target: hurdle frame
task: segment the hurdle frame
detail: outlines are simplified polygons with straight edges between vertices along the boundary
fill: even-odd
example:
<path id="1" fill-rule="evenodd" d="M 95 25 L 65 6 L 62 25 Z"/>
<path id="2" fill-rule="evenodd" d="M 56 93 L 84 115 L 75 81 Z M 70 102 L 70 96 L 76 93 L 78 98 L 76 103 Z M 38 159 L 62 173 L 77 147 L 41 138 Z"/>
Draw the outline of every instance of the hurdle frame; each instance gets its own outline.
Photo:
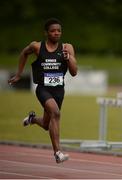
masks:
<path id="1" fill-rule="evenodd" d="M 118 92 L 120 93 L 117 93 L 117 97 L 113 98 L 107 97 L 97 97 L 96 101 L 100 108 L 99 115 L 99 136 L 98 140 L 87 140 L 73 139 L 75 140 L 67 139 L 63 139 L 59 141 L 63 144 L 67 144 L 72 145 L 72 144 L 81 146 L 80 147 L 80 150 L 84 150 L 82 151 L 89 150 L 100 150 L 98 151 L 107 150 L 118 149 L 122 149 L 122 142 L 111 142 L 107 141 L 107 122 L 108 116 L 107 112 L 109 106 L 110 107 L 122 108 L 122 92 Z"/>

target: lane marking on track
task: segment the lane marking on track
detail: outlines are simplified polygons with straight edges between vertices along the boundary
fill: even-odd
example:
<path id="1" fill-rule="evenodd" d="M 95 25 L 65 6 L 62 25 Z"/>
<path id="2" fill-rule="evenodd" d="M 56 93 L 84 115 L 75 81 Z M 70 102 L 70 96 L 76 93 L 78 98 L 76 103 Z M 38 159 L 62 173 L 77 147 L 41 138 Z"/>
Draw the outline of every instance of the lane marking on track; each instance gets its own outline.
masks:
<path id="1" fill-rule="evenodd" d="M 93 163 L 98 164 L 102 165 L 100 164 L 105 165 L 118 166 L 122 167 L 122 164 L 113 162 L 104 162 L 92 160 L 77 159 L 75 158 L 69 158 L 69 161 L 84 162 Z M 50 160 L 52 156 L 50 156 L 46 154 L 42 153 L 44 154 L 40 154 L 26 153 L 21 153 L 15 152 L 14 155 L 16 154 L 17 155 L 26 156 L 26 157 L 30 155 L 32 157 L 43 157 L 47 159 L 49 159 L 50 157 Z M 3 155 L 0 156 L 3 158 Z M 10 153 L 9 154 L 10 156 Z"/>
<path id="2" fill-rule="evenodd" d="M 46 178 L 49 179 L 49 177 L 44 176 L 46 177 L 43 176 L 39 177 L 41 176 L 37 176 L 28 174 L 24 174 L 11 172 L 4 171 L 0 171 L 0 174 L 10 175 L 21 176 L 26 177 L 30 178 L 28 177 L 33 178 L 40 178 L 38 179 L 42 178 Z"/>
<path id="3" fill-rule="evenodd" d="M 73 173 L 72 171 L 77 172 L 87 173 L 103 175 L 115 176 L 120 178 L 121 177 L 122 179 L 122 174 L 106 172 L 103 172 L 91 170 L 83 170 L 71 168 L 63 167 L 59 166 L 61 167 L 55 166 L 45 165 L 30 163 L 21 162 L 15 161 L 1 160 L 0 161 L 2 163 L 8 163 L 6 164 L 10 163 L 10 165 L 14 164 L 14 165 L 18 166 L 16 165 L 20 166 L 21 165 L 26 167 L 29 166 L 36 168 L 34 167 L 44 168 L 49 169 L 47 168 L 51 169 L 55 169 L 62 170 L 68 172 L 66 171 L 70 171 L 70 173 L 71 175 L 71 171 Z"/>

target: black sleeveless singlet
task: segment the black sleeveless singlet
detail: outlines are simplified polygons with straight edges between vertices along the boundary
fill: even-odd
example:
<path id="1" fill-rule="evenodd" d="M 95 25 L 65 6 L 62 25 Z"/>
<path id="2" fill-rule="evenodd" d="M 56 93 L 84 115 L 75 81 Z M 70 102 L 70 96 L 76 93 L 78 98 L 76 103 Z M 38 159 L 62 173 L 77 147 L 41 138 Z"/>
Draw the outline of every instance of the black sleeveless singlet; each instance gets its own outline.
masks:
<path id="1" fill-rule="evenodd" d="M 41 45 L 39 55 L 36 61 L 35 60 L 32 64 L 33 82 L 37 84 L 40 84 L 44 86 L 51 87 L 64 86 L 64 77 L 67 71 L 67 64 L 66 60 L 64 60 L 63 54 L 62 52 L 63 46 L 60 42 L 57 49 L 53 52 L 48 52 L 46 48 L 45 42 L 43 41 L 42 40 Z"/>

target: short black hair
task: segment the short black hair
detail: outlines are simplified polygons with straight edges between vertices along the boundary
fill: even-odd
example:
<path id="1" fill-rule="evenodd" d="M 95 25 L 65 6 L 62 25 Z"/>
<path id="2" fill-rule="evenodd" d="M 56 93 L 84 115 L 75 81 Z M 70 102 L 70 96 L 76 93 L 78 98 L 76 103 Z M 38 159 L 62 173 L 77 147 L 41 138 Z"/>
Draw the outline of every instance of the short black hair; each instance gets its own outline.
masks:
<path id="1" fill-rule="evenodd" d="M 57 18 L 51 18 L 47 20 L 44 27 L 44 28 L 47 32 L 48 30 L 50 26 L 50 25 L 54 24 L 58 24 L 61 25 L 60 19 L 59 21 Z"/>

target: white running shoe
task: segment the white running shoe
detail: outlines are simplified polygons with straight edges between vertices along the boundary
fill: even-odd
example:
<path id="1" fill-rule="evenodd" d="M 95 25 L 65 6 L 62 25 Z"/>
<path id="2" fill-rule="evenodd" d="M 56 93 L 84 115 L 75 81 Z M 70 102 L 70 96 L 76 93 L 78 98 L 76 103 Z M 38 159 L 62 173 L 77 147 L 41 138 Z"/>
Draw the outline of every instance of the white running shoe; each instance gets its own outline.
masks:
<path id="1" fill-rule="evenodd" d="M 65 161 L 69 159 L 69 155 L 68 154 L 64 154 L 60 151 L 57 151 L 55 155 L 56 163 L 60 163 Z"/>
<path id="2" fill-rule="evenodd" d="M 27 117 L 23 120 L 23 126 L 29 126 L 27 125 L 32 124 L 32 119 L 36 116 L 35 113 L 36 112 L 31 111 Z"/>

